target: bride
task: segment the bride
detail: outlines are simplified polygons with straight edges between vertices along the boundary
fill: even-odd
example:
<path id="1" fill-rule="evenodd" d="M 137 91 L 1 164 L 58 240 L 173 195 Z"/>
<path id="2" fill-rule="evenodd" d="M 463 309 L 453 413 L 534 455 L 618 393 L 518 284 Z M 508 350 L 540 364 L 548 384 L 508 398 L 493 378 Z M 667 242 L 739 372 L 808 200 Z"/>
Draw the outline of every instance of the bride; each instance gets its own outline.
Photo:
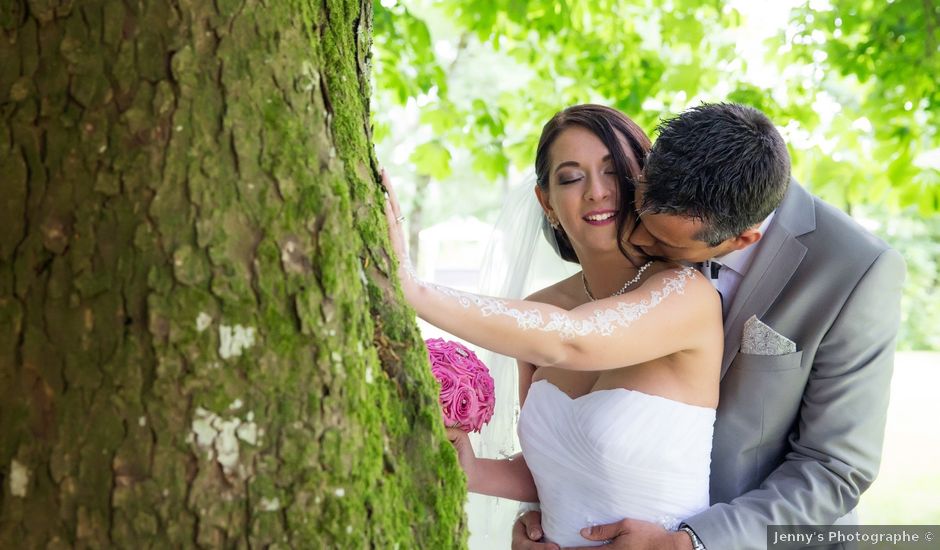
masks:
<path id="1" fill-rule="evenodd" d="M 562 258 L 581 264 L 581 272 L 537 292 L 524 301 L 475 295 L 419 281 L 405 253 L 398 204 L 388 180 L 383 180 L 390 196 L 386 208 L 404 295 L 421 318 L 469 342 L 519 360 L 521 406 L 518 429 L 523 456 L 499 460 L 477 459 L 464 432 L 449 430 L 472 492 L 540 503 L 545 540 L 564 546 L 597 545 L 581 536 L 579 530 L 629 517 L 658 523 L 669 529 L 708 506 L 710 452 L 723 343 L 720 299 L 711 284 L 692 268 L 646 257 L 625 242 L 636 218 L 633 181 L 640 175 L 649 140 L 629 118 L 612 108 L 581 104 L 557 113 L 544 127 L 536 153 L 536 197 L 552 230 L 548 232 Z"/>

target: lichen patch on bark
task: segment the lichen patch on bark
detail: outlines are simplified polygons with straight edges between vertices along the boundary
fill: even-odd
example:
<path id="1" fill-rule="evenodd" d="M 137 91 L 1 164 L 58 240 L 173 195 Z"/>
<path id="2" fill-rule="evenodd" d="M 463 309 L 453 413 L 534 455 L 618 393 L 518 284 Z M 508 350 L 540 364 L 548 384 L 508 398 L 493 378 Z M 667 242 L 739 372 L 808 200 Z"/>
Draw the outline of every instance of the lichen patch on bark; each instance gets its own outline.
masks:
<path id="1" fill-rule="evenodd" d="M 11 460 L 9 479 L 10 495 L 22 498 L 26 497 L 29 483 L 30 473 L 28 468 L 15 459 Z"/>
<path id="2" fill-rule="evenodd" d="M 222 324 L 219 328 L 219 354 L 222 359 L 228 359 L 242 355 L 243 351 L 255 345 L 255 327 L 244 327 L 238 324 L 233 326 L 229 326 Z"/>

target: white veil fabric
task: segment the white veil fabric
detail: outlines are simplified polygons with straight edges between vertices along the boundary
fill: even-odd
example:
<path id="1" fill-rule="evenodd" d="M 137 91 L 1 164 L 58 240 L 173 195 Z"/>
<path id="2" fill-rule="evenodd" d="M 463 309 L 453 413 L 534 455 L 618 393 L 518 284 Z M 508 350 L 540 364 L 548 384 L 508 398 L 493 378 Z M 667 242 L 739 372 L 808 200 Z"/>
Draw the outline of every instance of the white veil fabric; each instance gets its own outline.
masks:
<path id="1" fill-rule="evenodd" d="M 504 199 L 501 211 L 489 240 L 480 274 L 479 292 L 485 295 L 509 298 L 521 298 L 529 294 L 537 252 L 554 255 L 553 263 L 564 263 L 550 248 L 558 246 L 542 237 L 543 232 L 553 240 L 553 234 L 534 193 L 535 177 L 532 173 L 521 184 L 511 188 Z M 470 434 L 478 458 L 506 458 L 520 451 L 516 430 L 519 409 L 517 368 L 515 359 L 485 350 L 478 350 L 480 358 L 489 368 L 495 384 L 495 410 L 492 419 L 479 435 Z M 470 493 L 466 508 L 470 528 L 469 546 L 471 550 L 478 550 L 510 547 L 512 525 L 520 505 L 514 501 Z"/>
<path id="2" fill-rule="evenodd" d="M 523 183 L 509 189 L 504 198 L 502 208 L 487 246 L 480 274 L 480 291 L 489 295 L 510 298 L 521 298 L 525 294 L 532 277 L 532 265 L 541 234 L 548 223 L 535 195 L 536 178 L 534 174 L 526 177 Z"/>

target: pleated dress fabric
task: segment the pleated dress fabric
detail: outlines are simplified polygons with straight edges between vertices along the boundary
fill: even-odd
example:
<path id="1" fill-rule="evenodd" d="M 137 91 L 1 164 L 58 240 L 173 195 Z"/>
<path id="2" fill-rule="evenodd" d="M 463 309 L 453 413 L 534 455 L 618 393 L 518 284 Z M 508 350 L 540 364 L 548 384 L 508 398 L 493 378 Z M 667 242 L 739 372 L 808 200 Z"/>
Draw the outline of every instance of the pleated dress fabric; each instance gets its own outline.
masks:
<path id="1" fill-rule="evenodd" d="M 626 389 L 598 390 L 574 399 L 545 379 L 532 383 L 520 414 L 518 432 L 523 454 L 537 486 L 542 514 L 542 525 L 546 539 L 562 546 L 600 545 L 580 537 L 579 529 L 630 518 L 656 522 L 669 529 L 675 529 L 681 521 L 708 507 L 710 459 L 715 410 Z"/>

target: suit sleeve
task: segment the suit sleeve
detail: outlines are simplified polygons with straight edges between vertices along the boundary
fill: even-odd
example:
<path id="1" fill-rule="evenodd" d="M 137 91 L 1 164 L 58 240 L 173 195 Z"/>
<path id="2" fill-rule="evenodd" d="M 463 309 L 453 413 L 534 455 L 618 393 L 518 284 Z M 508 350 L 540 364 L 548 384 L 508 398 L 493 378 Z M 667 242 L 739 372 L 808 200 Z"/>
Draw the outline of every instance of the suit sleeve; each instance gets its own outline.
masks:
<path id="1" fill-rule="evenodd" d="M 900 298 L 905 272 L 904 261 L 896 251 L 887 249 L 875 260 L 851 294 L 817 349 L 802 399 L 797 426 L 789 438 L 790 449 L 781 465 L 769 475 L 759 487 L 727 503 L 716 504 L 686 521 L 708 549 L 764 549 L 766 545 L 766 526 L 776 524 L 829 524 L 854 509 L 862 493 L 874 482 L 880 464 L 894 359 L 895 344 L 900 320 Z"/>

